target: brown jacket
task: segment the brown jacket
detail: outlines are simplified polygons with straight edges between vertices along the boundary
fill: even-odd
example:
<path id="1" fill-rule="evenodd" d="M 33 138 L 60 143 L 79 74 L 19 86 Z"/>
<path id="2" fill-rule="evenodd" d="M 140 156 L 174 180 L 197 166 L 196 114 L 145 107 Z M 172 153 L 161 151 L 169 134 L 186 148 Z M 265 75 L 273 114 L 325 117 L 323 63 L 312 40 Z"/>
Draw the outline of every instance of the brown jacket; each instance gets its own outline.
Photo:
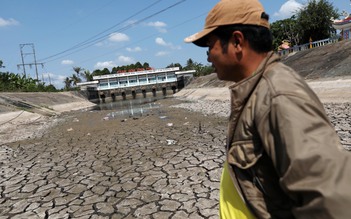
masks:
<path id="1" fill-rule="evenodd" d="M 227 144 L 227 159 L 230 166 L 232 178 L 243 198 L 253 213 L 259 218 L 306 218 L 310 219 L 337 218 L 351 218 L 351 153 L 343 150 L 338 137 L 325 112 L 322 104 L 316 95 L 296 72 L 279 61 L 279 57 L 271 53 L 261 64 L 254 75 L 230 87 L 231 93 L 231 113 L 229 121 Z"/>

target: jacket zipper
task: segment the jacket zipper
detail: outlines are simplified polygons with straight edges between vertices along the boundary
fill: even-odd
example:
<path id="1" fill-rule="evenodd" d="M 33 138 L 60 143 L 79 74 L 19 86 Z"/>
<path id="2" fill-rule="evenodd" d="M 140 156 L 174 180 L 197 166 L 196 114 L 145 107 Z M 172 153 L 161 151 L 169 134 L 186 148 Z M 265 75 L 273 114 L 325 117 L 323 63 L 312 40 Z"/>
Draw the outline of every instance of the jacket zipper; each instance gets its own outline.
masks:
<path id="1" fill-rule="evenodd" d="M 267 195 L 267 194 L 260 180 L 257 176 L 255 172 L 251 167 L 250 170 L 250 171 L 252 175 L 252 181 L 253 185 L 257 188 L 265 195 Z"/>

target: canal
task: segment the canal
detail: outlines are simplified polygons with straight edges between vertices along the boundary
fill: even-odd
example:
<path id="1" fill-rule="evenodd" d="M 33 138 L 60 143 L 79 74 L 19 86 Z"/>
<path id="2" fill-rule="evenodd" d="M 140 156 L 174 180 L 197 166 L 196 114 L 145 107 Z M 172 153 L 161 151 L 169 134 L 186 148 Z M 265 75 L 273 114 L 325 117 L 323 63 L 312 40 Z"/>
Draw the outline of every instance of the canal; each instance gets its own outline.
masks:
<path id="1" fill-rule="evenodd" d="M 117 118 L 136 117 L 141 117 L 146 115 L 151 111 L 149 110 L 160 108 L 160 106 L 157 101 L 163 99 L 173 98 L 171 97 L 173 96 L 169 96 L 157 95 L 159 96 L 151 97 L 145 97 L 147 98 L 140 97 L 133 99 L 119 100 L 108 102 L 98 104 L 92 108 L 92 111 L 100 111 L 104 110 L 113 111 L 108 113 L 104 119 L 108 120 L 111 119 Z"/>

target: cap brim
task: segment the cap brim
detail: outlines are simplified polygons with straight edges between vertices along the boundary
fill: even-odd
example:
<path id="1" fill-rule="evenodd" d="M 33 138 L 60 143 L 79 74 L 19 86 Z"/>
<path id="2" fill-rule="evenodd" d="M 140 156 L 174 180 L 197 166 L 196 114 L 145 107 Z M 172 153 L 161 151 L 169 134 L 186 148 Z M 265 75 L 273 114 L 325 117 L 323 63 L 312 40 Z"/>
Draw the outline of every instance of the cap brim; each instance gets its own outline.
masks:
<path id="1" fill-rule="evenodd" d="M 200 32 L 194 34 L 190 36 L 185 38 L 184 41 L 184 42 L 189 43 L 194 43 L 196 45 L 200 47 L 207 47 L 207 40 L 206 36 L 210 33 L 216 29 L 217 29 L 217 27 L 213 27 L 211 28 L 207 28 L 203 30 Z"/>

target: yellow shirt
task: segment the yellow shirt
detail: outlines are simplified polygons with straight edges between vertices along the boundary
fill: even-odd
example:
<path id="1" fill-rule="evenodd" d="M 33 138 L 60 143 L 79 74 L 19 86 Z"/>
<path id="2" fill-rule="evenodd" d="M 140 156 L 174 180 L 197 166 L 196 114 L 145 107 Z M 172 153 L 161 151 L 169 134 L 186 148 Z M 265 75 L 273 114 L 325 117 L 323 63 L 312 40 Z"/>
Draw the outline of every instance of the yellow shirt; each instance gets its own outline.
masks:
<path id="1" fill-rule="evenodd" d="M 255 218 L 249 210 L 243 201 L 240 197 L 237 190 L 234 185 L 231 178 L 230 174 L 228 171 L 228 166 L 227 162 L 226 162 L 223 169 L 221 178 L 220 187 L 220 218 L 223 219 L 255 219 Z"/>

